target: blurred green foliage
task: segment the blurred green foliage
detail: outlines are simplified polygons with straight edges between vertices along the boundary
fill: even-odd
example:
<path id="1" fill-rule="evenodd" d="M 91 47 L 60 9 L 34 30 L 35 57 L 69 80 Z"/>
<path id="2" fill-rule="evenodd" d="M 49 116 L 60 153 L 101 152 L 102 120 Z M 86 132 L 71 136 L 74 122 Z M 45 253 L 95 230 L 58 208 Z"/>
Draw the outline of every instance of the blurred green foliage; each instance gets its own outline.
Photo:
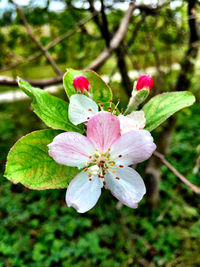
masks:
<path id="1" fill-rule="evenodd" d="M 96 207 L 86 214 L 79 214 L 71 208 L 67 208 L 65 201 L 65 190 L 32 191 L 20 185 L 13 185 L 3 177 L 3 167 L 1 171 L 0 232 L 0 266 L 45 266 L 137 266 L 141 266 L 146 262 L 151 262 L 151 266 L 198 266 L 200 262 L 199 251 L 200 233 L 199 198 L 175 177 L 165 166 L 162 167 L 163 179 L 161 185 L 161 197 L 158 209 L 150 210 L 144 199 L 137 210 L 133 210 L 124 206 L 117 210 L 117 201 L 111 195 L 109 191 L 104 190 Z M 194 149 L 200 142 L 199 127 L 200 119 L 198 115 L 199 103 L 182 111 L 178 114 L 178 122 L 173 137 L 170 152 L 167 158 L 192 182 L 199 185 L 200 174 L 192 174 L 197 154 Z M 1 105 L 0 113 L 5 119 L 0 121 L 0 136 L 1 166 L 4 165 L 6 156 L 12 144 L 21 136 L 36 129 L 44 128 L 44 126 L 34 114 L 29 110 L 30 102 L 18 102 L 11 104 Z M 144 164 L 140 164 L 138 170 L 144 178 Z"/>

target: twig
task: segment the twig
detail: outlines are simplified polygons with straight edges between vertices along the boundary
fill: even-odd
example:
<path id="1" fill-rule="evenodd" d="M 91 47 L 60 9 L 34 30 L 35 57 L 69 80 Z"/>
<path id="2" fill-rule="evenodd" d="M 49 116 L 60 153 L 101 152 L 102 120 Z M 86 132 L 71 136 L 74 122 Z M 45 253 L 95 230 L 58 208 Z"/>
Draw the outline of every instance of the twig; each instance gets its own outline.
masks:
<path id="1" fill-rule="evenodd" d="M 117 49 L 121 43 L 127 31 L 128 25 L 132 15 L 133 11 L 135 8 L 134 3 L 131 3 L 123 18 L 117 31 L 113 37 L 111 41 L 110 47 L 109 49 L 105 49 L 97 58 L 97 59 L 92 62 L 86 69 L 91 69 L 95 70 L 101 66 L 111 55 L 113 51 Z M 58 84 L 62 82 L 62 75 L 60 75 L 55 78 L 40 80 L 29 80 L 30 83 L 34 86 L 44 87 L 47 86 Z M 2 85 L 17 86 L 17 83 L 16 79 L 5 76 L 0 76 L 0 85 Z"/>
<path id="2" fill-rule="evenodd" d="M 133 2 L 131 2 L 128 9 L 125 13 L 124 17 L 122 19 L 119 27 L 117 31 L 111 40 L 109 48 L 107 48 L 89 65 L 87 69 L 91 69 L 96 70 L 111 56 L 113 51 L 117 49 L 123 40 L 126 34 L 128 28 L 129 22 L 132 16 L 133 11 L 135 8 L 135 6 Z"/>
<path id="3" fill-rule="evenodd" d="M 46 51 L 55 46 L 59 43 L 68 38 L 72 35 L 82 26 L 88 22 L 94 17 L 97 15 L 97 12 L 96 12 L 85 18 L 81 20 L 68 32 L 61 35 L 57 37 L 48 44 L 44 48 Z M 0 69 L 0 72 L 3 72 L 16 67 L 23 63 L 32 61 L 38 58 L 42 55 L 43 55 L 43 52 L 39 51 L 32 55 L 24 59 L 24 58 L 19 60 L 16 62 L 10 64 Z"/>
<path id="4" fill-rule="evenodd" d="M 198 194 L 200 194 L 200 188 L 196 186 L 191 183 L 177 170 L 166 160 L 164 155 L 156 151 L 152 154 L 161 160 L 177 177 L 184 183 L 194 192 Z"/>
<path id="5" fill-rule="evenodd" d="M 41 87 L 39 88 L 43 88 L 47 86 L 58 84 L 62 82 L 63 77 L 62 75 L 54 78 L 49 79 L 35 80 L 28 80 L 26 79 L 31 85 Z M 4 76 L 0 76 L 0 85 L 17 86 L 18 84 L 16 79 L 10 77 Z"/>
<path id="6" fill-rule="evenodd" d="M 16 1 L 12 0 L 11 1 L 14 5 L 15 6 L 17 11 L 23 22 L 28 34 L 35 43 L 36 44 L 52 66 L 54 70 L 57 75 L 61 75 L 62 73 L 57 66 L 55 62 L 48 52 L 46 50 L 37 39 L 34 34 L 30 26 L 27 21 L 25 16 L 22 11 L 19 7 L 15 2 Z"/>

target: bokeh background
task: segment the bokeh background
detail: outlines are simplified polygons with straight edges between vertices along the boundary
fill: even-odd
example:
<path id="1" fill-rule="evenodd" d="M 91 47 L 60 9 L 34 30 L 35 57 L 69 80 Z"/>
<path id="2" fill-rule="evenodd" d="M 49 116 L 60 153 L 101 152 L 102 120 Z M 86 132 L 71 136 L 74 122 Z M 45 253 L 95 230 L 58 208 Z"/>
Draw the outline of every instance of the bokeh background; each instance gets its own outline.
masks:
<path id="1" fill-rule="evenodd" d="M 65 190 L 32 191 L 19 184 L 15 185 L 3 177 L 7 154 L 12 145 L 22 136 L 32 131 L 47 128 L 30 109 L 30 100 L 24 99 L 18 88 L 12 84 L 18 76 L 31 81 L 55 78 L 68 67 L 83 69 L 90 65 L 107 46 L 109 50 L 111 40 L 115 35 L 120 23 L 128 8 L 130 1 L 110 1 L 34 0 L 16 1 L 37 40 L 44 48 L 58 37 L 65 37 L 47 51 L 56 65 L 57 71 L 52 66 L 44 55 L 40 55 L 40 49 L 27 32 L 21 17 L 12 1 L 2 0 L 0 4 L 0 179 L 0 266 L 12 267 L 83 266 L 119 267 L 134 266 L 200 266 L 200 197 L 184 184 L 155 157 L 137 167 L 147 186 L 148 192 L 136 211 L 121 205 L 105 189 L 95 208 L 85 214 L 80 214 L 65 205 Z M 200 59 L 199 55 L 200 15 L 200 1 L 193 0 L 155 1 L 136 1 L 126 33 L 122 41 L 105 62 L 95 69 L 108 82 L 114 92 L 114 100 L 121 98 L 120 107 L 126 106 L 134 82 L 140 75 L 145 73 L 153 75 L 154 85 L 151 96 L 162 92 L 188 90 L 196 96 L 197 102 L 192 106 L 181 111 L 153 132 L 159 151 L 166 155 L 167 160 L 191 182 L 200 187 L 199 165 L 200 161 Z M 55 95 L 67 100 L 61 83 L 45 87 Z"/>

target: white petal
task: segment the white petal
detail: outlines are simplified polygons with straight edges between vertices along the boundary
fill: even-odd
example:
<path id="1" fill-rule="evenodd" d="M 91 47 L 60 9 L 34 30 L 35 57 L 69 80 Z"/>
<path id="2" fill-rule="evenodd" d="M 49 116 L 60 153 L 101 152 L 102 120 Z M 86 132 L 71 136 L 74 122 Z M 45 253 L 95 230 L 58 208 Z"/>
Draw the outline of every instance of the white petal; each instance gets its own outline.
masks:
<path id="1" fill-rule="evenodd" d="M 140 130 L 144 128 L 146 122 L 145 118 L 144 113 L 143 111 L 135 111 L 126 116 L 122 115 L 119 115 L 118 117 L 120 121 L 120 126 L 121 134 L 124 134 L 131 131 L 136 130 Z"/>
<path id="2" fill-rule="evenodd" d="M 146 192 L 146 189 L 143 181 L 139 174 L 133 169 L 128 167 L 124 167 L 124 168 L 115 169 L 115 175 L 111 172 L 106 174 L 105 176 L 106 188 L 110 189 L 111 193 L 121 202 L 125 205 L 132 208 L 137 208 L 138 203 Z M 120 179 L 116 179 L 117 176 Z"/>
<path id="3" fill-rule="evenodd" d="M 86 137 L 78 133 L 74 132 L 65 132 L 56 136 L 51 144 L 48 145 L 49 149 L 49 154 L 57 163 L 69 166 L 81 168 L 87 165 L 86 162 L 89 160 L 89 156 L 93 154 L 95 150 L 94 146 L 91 143 Z"/>
<path id="4" fill-rule="evenodd" d="M 67 189 L 66 196 L 66 202 L 68 206 L 68 207 L 72 207 L 76 209 L 78 213 L 83 213 L 89 210 L 94 207 L 97 202 L 99 198 L 101 193 L 101 189 L 103 185 L 102 180 L 97 176 L 92 177 L 92 181 L 90 181 L 88 176 L 85 172 L 81 172 L 71 181 Z"/>
<path id="5" fill-rule="evenodd" d="M 115 141 L 111 147 L 110 153 L 111 155 L 111 160 L 115 161 L 116 166 L 117 165 L 121 165 L 130 166 L 128 165 L 139 163 L 144 161 L 148 159 L 156 149 L 156 145 L 154 144 L 153 139 L 151 135 L 148 131 L 144 130 L 136 130 L 127 133 L 123 135 L 118 139 Z"/>
<path id="6" fill-rule="evenodd" d="M 69 106 L 69 120 L 75 125 L 85 122 L 92 116 L 98 113 L 98 106 L 93 100 L 86 96 L 81 94 L 76 94 L 71 96 Z"/>

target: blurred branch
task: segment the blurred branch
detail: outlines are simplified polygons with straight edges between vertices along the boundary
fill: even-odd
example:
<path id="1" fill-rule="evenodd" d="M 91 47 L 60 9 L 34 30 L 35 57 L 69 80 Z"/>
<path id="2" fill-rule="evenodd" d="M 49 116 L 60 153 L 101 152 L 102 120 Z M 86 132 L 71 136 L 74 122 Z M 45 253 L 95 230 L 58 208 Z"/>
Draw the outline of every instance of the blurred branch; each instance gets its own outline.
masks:
<path id="1" fill-rule="evenodd" d="M 196 15 L 196 4 L 199 2 L 196 0 L 188 0 L 188 21 L 190 38 L 189 39 L 188 48 L 185 55 L 184 54 L 183 60 L 181 64 L 181 70 L 178 78 L 177 81 L 175 90 L 182 90 L 184 87 L 184 90 L 188 90 L 190 86 L 191 82 L 191 74 L 193 73 L 195 64 L 194 61 L 197 58 L 199 46 L 197 45 L 199 42 L 198 30 L 197 26 Z"/>
<path id="2" fill-rule="evenodd" d="M 54 85 L 58 84 L 62 82 L 63 75 L 53 78 L 49 79 L 31 80 L 26 79 L 31 85 L 40 87 L 42 88 L 47 86 Z M 13 78 L 5 76 L 0 76 L 0 85 L 17 86 L 18 86 L 17 80 Z"/>
<path id="3" fill-rule="evenodd" d="M 200 188 L 196 186 L 191 183 L 177 170 L 166 160 L 164 155 L 156 151 L 153 154 L 153 155 L 161 160 L 174 174 L 184 183 L 194 192 L 198 194 L 200 194 Z"/>
<path id="4" fill-rule="evenodd" d="M 170 3 L 170 1 L 167 1 L 162 4 L 158 5 L 155 7 L 154 7 L 150 5 L 144 4 L 141 3 L 141 4 L 136 5 L 136 9 L 137 8 L 141 11 L 148 15 L 155 15 L 157 12 L 158 11 L 165 6 L 169 5 Z"/>
<path id="5" fill-rule="evenodd" d="M 14 0 L 11 0 L 11 1 L 15 7 L 20 17 L 23 22 L 28 34 L 35 43 L 36 44 L 52 66 L 54 70 L 57 75 L 61 75 L 62 73 L 57 66 L 55 62 L 48 52 L 47 51 L 41 44 L 37 39 L 34 34 L 29 24 L 28 23 L 24 14 L 17 4 L 16 4 Z"/>
<path id="6" fill-rule="evenodd" d="M 124 16 L 121 21 L 121 22 L 117 31 L 111 40 L 110 45 L 110 47 L 105 49 L 87 68 L 85 69 L 91 69 L 96 70 L 111 56 L 112 52 L 118 48 L 126 34 L 129 22 L 132 16 L 133 11 L 135 7 L 134 3 L 130 3 L 128 10 L 125 12 Z M 34 86 L 36 86 L 43 87 L 57 84 L 62 82 L 62 75 L 60 75 L 55 78 L 50 79 L 38 80 L 27 80 Z M 0 76 L 0 85 L 4 85 L 15 86 L 17 85 L 16 79 L 4 76 Z"/>
<path id="7" fill-rule="evenodd" d="M 131 2 L 128 9 L 125 13 L 124 17 L 122 18 L 121 22 L 117 31 L 113 37 L 110 42 L 109 48 L 106 48 L 87 68 L 87 69 L 91 69 L 96 70 L 112 55 L 112 52 L 116 50 L 119 46 L 123 40 L 126 34 L 129 22 L 132 16 L 133 11 L 135 8 L 135 6 L 133 2 Z"/>
<path id="8" fill-rule="evenodd" d="M 68 38 L 72 35 L 82 26 L 88 22 L 94 17 L 97 15 L 97 12 L 96 12 L 85 18 L 81 20 L 68 32 L 61 35 L 57 37 L 48 44 L 44 48 L 46 51 L 57 45 L 59 43 Z M 1 69 L 0 68 L 0 72 L 4 72 L 5 71 L 16 67 L 23 63 L 32 61 L 40 57 L 40 56 L 44 54 L 40 51 L 32 55 L 25 59 L 21 59 L 14 63 L 10 64 L 6 66 Z"/>

